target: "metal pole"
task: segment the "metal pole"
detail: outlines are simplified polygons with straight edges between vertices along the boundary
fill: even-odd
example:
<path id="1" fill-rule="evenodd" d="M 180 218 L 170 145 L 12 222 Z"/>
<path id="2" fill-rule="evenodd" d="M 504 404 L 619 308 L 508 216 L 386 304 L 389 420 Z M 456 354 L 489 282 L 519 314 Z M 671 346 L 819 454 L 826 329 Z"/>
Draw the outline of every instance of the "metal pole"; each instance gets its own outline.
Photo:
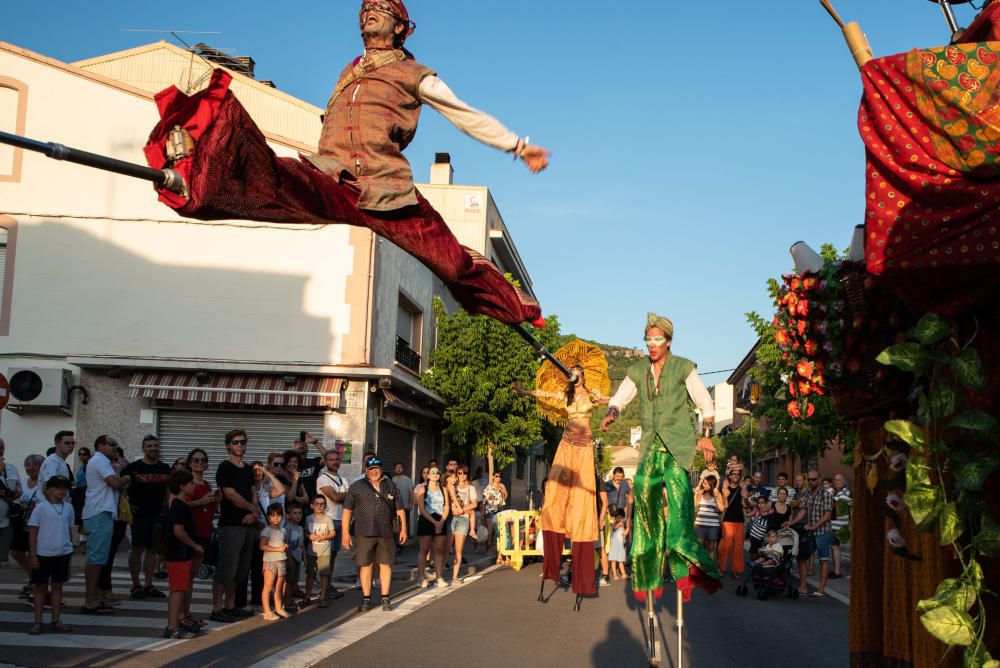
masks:
<path id="1" fill-rule="evenodd" d="M 953 36 L 959 29 L 959 27 L 956 20 L 949 1 L 947 0 L 936 0 L 941 8 Z"/>
<path id="2" fill-rule="evenodd" d="M 683 668 L 683 628 L 684 624 L 683 611 L 683 592 L 677 587 L 677 668 Z"/>
<path id="3" fill-rule="evenodd" d="M 571 372 L 557 359 L 531 334 L 527 331 L 519 324 L 509 324 L 509 326 L 525 340 L 529 345 L 550 362 L 570 380 L 575 380 L 576 374 Z"/>
<path id="4" fill-rule="evenodd" d="M 62 160 L 152 182 L 158 186 L 182 195 L 187 188 L 180 173 L 171 169 L 156 169 L 77 149 L 53 142 L 44 142 L 0 131 L 0 143 L 40 153 L 57 160 Z"/>
<path id="5" fill-rule="evenodd" d="M 748 474 L 752 476 L 754 471 L 753 470 L 753 416 L 751 411 L 750 416 L 749 441 L 749 460 L 748 467 L 749 469 Z"/>

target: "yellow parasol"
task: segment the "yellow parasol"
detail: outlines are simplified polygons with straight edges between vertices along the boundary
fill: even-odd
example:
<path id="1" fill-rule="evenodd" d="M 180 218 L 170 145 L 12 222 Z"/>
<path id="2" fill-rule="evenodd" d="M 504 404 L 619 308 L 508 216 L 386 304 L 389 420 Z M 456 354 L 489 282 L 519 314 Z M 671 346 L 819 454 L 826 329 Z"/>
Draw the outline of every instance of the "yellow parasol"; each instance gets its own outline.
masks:
<path id="1" fill-rule="evenodd" d="M 610 391 L 611 382 L 608 373 L 608 364 L 603 352 L 598 346 L 581 340 L 575 339 L 555 352 L 554 357 L 567 368 L 580 367 L 584 369 L 584 381 L 587 388 L 606 396 Z M 549 361 L 544 361 L 536 373 L 536 389 L 548 393 L 565 395 L 568 384 L 566 376 Z M 566 404 L 564 399 L 560 400 L 548 397 L 538 397 L 538 410 L 543 418 L 556 425 L 564 425 L 567 421 Z"/>

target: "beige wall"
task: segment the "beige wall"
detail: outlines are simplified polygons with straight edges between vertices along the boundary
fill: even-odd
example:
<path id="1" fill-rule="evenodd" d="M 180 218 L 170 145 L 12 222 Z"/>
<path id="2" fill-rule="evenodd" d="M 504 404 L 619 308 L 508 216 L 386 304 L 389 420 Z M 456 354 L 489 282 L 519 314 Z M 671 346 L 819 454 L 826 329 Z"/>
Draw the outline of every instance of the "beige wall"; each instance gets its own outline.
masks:
<path id="1" fill-rule="evenodd" d="M 9 335 L 2 340 L 2 351 L 60 354 L 175 357 L 335 364 L 343 362 L 343 341 L 352 327 L 352 304 L 366 305 L 348 294 L 348 281 L 354 270 L 356 249 L 347 226 L 264 228 L 256 225 L 187 223 L 157 201 L 148 183 L 25 153 L 20 183 L 0 183 L 2 210 L 19 222 L 15 289 Z M 26 134 L 141 163 L 141 149 L 158 116 L 150 98 L 118 90 L 48 65 L 0 50 L 0 72 L 28 84 Z M 276 145 L 278 154 L 293 155 L 294 150 Z M 71 123 L 67 123 L 66 109 L 74 109 Z"/>

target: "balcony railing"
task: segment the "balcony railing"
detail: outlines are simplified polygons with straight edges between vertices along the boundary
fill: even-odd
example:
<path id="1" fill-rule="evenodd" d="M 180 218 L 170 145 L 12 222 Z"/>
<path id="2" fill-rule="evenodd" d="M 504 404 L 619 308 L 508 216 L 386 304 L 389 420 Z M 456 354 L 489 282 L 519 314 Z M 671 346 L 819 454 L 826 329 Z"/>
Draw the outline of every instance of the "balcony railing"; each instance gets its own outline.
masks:
<path id="1" fill-rule="evenodd" d="M 420 373 L 420 354 L 411 348 L 408 342 L 404 339 L 397 335 L 396 341 L 395 360 L 397 362 L 406 368 L 416 373 Z"/>

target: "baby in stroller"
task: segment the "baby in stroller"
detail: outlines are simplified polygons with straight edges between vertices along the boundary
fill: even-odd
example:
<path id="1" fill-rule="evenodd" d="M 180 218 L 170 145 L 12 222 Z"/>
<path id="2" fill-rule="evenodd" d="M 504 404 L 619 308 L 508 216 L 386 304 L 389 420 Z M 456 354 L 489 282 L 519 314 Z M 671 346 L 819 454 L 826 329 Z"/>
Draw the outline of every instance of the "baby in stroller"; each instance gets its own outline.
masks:
<path id="1" fill-rule="evenodd" d="M 746 596 L 749 590 L 748 583 L 752 582 L 758 600 L 765 600 L 772 595 L 786 592 L 788 596 L 794 599 L 798 597 L 798 589 L 789 584 L 788 575 L 798 549 L 798 534 L 792 529 L 770 530 L 767 535 L 767 541 L 760 549 L 756 560 L 747 560 L 748 567 L 744 580 L 736 589 L 737 595 Z"/>

